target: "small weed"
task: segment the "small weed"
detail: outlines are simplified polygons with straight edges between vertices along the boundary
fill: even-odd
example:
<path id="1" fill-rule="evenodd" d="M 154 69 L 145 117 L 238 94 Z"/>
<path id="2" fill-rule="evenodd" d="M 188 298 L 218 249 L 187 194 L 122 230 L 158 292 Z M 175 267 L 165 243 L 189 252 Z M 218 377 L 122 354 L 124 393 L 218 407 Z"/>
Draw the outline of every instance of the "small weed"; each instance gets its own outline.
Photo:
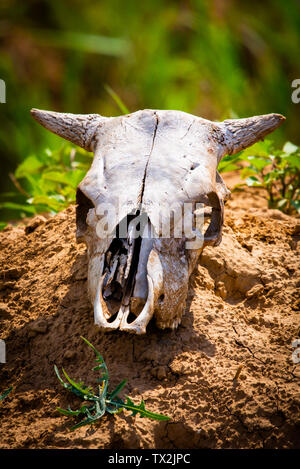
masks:
<path id="1" fill-rule="evenodd" d="M 98 420 L 107 412 L 111 414 L 121 413 L 124 409 L 132 412 L 131 415 L 134 416 L 138 414 L 142 417 L 146 417 L 156 420 L 165 421 L 170 419 L 169 417 L 151 412 L 146 409 L 143 399 L 139 405 L 135 405 L 127 395 L 125 401 L 119 397 L 119 394 L 126 384 L 127 380 L 123 380 L 111 393 L 108 389 L 109 383 L 109 375 L 107 367 L 103 358 L 93 345 L 83 337 L 82 338 L 93 350 L 96 356 L 96 361 L 98 365 L 92 369 L 100 372 L 100 377 L 97 392 L 94 392 L 93 388 L 85 385 L 81 382 L 76 382 L 69 377 L 63 368 L 63 373 L 68 382 L 64 382 L 60 375 L 56 366 L 54 367 L 57 377 L 64 388 L 72 392 L 77 396 L 88 403 L 83 405 L 77 410 L 56 408 L 59 412 L 66 416 L 75 417 L 83 417 L 82 420 L 71 428 L 73 430 L 82 426 L 92 424 Z"/>
<path id="2" fill-rule="evenodd" d="M 288 214 L 295 212 L 300 213 L 300 148 L 290 142 L 286 142 L 282 149 L 275 149 L 271 141 L 267 141 L 259 142 L 238 154 L 231 156 L 225 156 L 219 164 L 219 172 L 226 172 L 239 169 L 241 178 L 246 182 L 235 187 L 246 185 L 250 187 L 260 187 L 265 189 L 268 194 L 268 202 L 269 208 L 276 208 Z"/>
<path id="3" fill-rule="evenodd" d="M 4 400 L 9 394 L 12 390 L 13 388 L 12 386 L 5 391 L 4 392 L 4 393 L 0 395 L 0 401 Z"/>
<path id="4" fill-rule="evenodd" d="M 0 194 L 0 209 L 6 220 L 0 220 L 0 231 L 5 228 L 7 224 L 7 220 L 24 218 L 36 215 L 40 213 L 49 213 L 53 215 L 63 210 L 76 201 L 76 189 L 79 183 L 83 179 L 91 165 L 93 158 L 92 154 L 80 148 L 69 143 L 65 143 L 57 150 L 53 151 L 47 148 L 39 154 L 32 154 L 27 157 L 19 164 L 14 173 L 10 173 L 9 176 L 15 187 L 16 191 L 8 193 Z M 127 114 L 130 112 L 118 94 L 109 86 L 105 84 L 105 89 L 122 113 Z"/>

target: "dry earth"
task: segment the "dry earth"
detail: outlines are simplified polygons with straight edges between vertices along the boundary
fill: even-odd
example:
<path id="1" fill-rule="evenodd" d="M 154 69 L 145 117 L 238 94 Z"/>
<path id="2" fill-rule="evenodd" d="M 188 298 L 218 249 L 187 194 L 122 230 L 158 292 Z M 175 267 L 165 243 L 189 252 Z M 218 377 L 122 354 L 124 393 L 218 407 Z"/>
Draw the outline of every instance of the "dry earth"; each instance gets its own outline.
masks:
<path id="1" fill-rule="evenodd" d="M 8 226 L 0 235 L 0 337 L 7 343 L 7 364 L 0 364 L 0 391 L 13 385 L 13 391 L 0 405 L 0 448 L 220 448 L 295 448 L 300 446 L 299 388 L 300 366 L 292 361 L 292 341 L 300 337 L 299 310 L 299 251 L 297 247 L 300 231 L 299 219 L 287 216 L 276 210 L 268 210 L 264 193 L 249 191 L 234 194 L 225 209 L 226 218 L 223 241 L 218 248 L 206 248 L 192 278 L 187 308 L 180 327 L 175 331 L 160 331 L 150 324 L 147 335 L 138 337 L 119 332 L 101 333 L 93 324 L 93 313 L 86 295 L 87 256 L 84 245 L 76 245 L 74 206 L 48 220 L 38 216 L 26 226 Z M 80 340 L 80 334 L 90 340 L 104 356 L 110 371 L 112 387 L 127 377 L 126 393 L 137 403 L 143 397 L 149 410 L 171 416 L 170 422 L 157 422 L 124 413 L 116 416 L 106 415 L 92 430 L 86 427 L 70 432 L 71 421 L 57 412 L 56 407 L 76 406 L 77 400 L 60 386 L 52 366 L 65 367 L 71 377 L 95 383 L 93 352 Z"/>

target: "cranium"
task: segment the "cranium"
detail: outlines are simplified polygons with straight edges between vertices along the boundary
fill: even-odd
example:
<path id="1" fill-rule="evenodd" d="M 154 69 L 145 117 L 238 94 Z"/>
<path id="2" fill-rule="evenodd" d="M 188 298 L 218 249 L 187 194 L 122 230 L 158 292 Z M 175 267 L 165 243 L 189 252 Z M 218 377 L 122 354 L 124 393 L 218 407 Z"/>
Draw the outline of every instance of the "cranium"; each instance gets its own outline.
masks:
<path id="1" fill-rule="evenodd" d="M 180 111 L 156 110 L 144 110 L 123 116 L 109 118 L 98 115 L 74 115 L 33 109 L 31 114 L 42 126 L 95 154 L 91 167 L 77 189 L 77 241 L 86 243 L 88 252 L 88 285 L 89 295 L 94 308 L 95 323 L 107 330 L 117 329 L 138 334 L 145 333 L 147 324 L 153 316 L 159 328 L 176 328 L 181 320 L 187 298 L 189 278 L 196 264 L 203 247 L 221 243 L 224 201 L 230 194 L 217 170 L 218 163 L 225 154 L 233 154 L 253 144 L 278 127 L 284 119 L 280 114 L 272 114 L 242 119 L 226 120 L 220 123 L 212 122 Z M 195 213 L 197 203 L 211 208 L 209 225 L 202 236 L 193 222 L 189 235 L 175 236 L 176 221 L 184 206 L 188 206 L 188 214 Z M 201 240 L 200 244 L 187 249 L 187 240 Z M 170 234 L 165 237 L 164 230 L 169 224 Z M 202 212 L 207 215 L 206 207 Z M 110 209 L 114 213 L 108 216 Z"/>

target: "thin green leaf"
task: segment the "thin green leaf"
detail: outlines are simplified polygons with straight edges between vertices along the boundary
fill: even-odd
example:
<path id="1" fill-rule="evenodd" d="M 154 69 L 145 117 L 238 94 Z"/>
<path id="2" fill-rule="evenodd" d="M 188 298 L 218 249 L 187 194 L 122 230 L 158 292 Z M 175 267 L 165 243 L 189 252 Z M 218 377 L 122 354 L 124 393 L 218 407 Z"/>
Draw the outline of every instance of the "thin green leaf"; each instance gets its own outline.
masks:
<path id="1" fill-rule="evenodd" d="M 78 416 L 78 415 L 86 413 L 86 411 L 88 408 L 85 404 L 78 409 L 79 410 L 73 411 L 70 407 L 67 409 L 62 409 L 58 407 L 56 408 L 57 410 L 58 411 L 64 415 L 69 416 Z"/>
<path id="2" fill-rule="evenodd" d="M 147 417 L 156 420 L 166 421 L 171 419 L 169 417 L 151 412 L 145 409 L 145 405 L 143 400 L 142 400 L 140 405 L 139 406 L 135 405 L 129 397 L 127 397 L 127 401 L 124 405 L 124 407 L 128 410 L 132 411 L 132 415 L 136 415 L 138 413 L 143 417 Z"/>
<path id="3" fill-rule="evenodd" d="M 122 113 L 125 114 L 129 114 L 130 112 L 124 103 L 119 96 L 109 85 L 105 85 L 104 87 L 108 94 L 110 95 L 117 105 Z"/>
<path id="4" fill-rule="evenodd" d="M 120 56 L 127 55 L 130 49 L 130 43 L 126 39 L 103 36 L 72 31 L 39 29 L 32 29 L 31 32 L 35 36 L 35 40 L 39 42 L 42 45 L 79 51 L 87 53 L 93 53 L 119 57 Z"/>
<path id="5" fill-rule="evenodd" d="M 1 396 L 0 394 L 0 401 L 4 400 L 9 394 L 12 391 L 13 387 L 12 385 L 11 387 L 10 387 L 5 391 L 4 392 Z"/>
<path id="6" fill-rule="evenodd" d="M 69 384 L 64 382 L 61 377 L 59 373 L 58 369 L 56 365 L 54 365 L 54 369 L 57 376 L 60 382 L 64 388 L 68 389 L 72 386 Z"/>
<path id="7" fill-rule="evenodd" d="M 1 203 L 0 204 L 0 209 L 4 209 L 5 208 L 11 210 L 21 211 L 31 214 L 31 215 L 36 213 L 36 209 L 33 207 L 29 205 L 18 204 L 13 202 L 3 202 Z"/>
<path id="8" fill-rule="evenodd" d="M 92 349 L 97 357 L 96 361 L 100 364 L 93 368 L 94 371 L 102 370 L 101 382 L 102 380 L 104 384 L 101 395 L 105 400 L 107 393 L 108 389 L 109 377 L 108 369 L 102 356 L 92 344 L 86 339 L 82 336 L 81 337 Z"/>
<path id="9" fill-rule="evenodd" d="M 75 169 L 68 172 L 60 173 L 62 172 L 54 171 L 44 172 L 43 177 L 43 179 L 59 183 L 68 185 L 75 189 L 83 178 L 86 172 L 78 169 Z"/>
<path id="10" fill-rule="evenodd" d="M 90 397 L 94 397 L 94 395 L 90 392 L 88 388 L 82 386 L 78 383 L 77 383 L 69 377 L 63 367 L 62 369 L 63 373 L 66 378 L 71 385 L 80 392 L 83 396 L 83 397 L 87 396 Z"/>
<path id="11" fill-rule="evenodd" d="M 113 400 L 120 392 L 125 386 L 127 382 L 127 380 L 123 380 L 109 395 L 109 400 Z"/>
<path id="12" fill-rule="evenodd" d="M 64 409 L 57 407 L 56 410 L 62 414 L 66 416 L 75 416 L 79 415 L 80 411 L 75 411 Z"/>
<path id="13" fill-rule="evenodd" d="M 32 198 L 28 200 L 29 203 L 33 205 L 43 205 L 48 207 L 48 208 L 57 212 L 61 210 L 67 206 L 66 202 L 64 201 L 62 197 L 55 196 L 53 195 L 49 196 L 41 195 L 42 196 L 37 196 Z"/>

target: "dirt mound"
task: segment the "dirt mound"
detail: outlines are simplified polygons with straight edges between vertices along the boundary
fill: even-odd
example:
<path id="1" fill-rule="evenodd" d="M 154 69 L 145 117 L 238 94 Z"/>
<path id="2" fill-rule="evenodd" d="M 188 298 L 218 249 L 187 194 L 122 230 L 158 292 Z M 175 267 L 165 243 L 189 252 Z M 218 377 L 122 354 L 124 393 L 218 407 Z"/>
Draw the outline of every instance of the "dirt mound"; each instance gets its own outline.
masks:
<path id="1" fill-rule="evenodd" d="M 265 198 L 245 192 L 235 194 L 226 207 L 226 219 L 223 241 L 219 248 L 206 248 L 191 281 L 188 304 L 181 326 L 175 331 L 160 331 L 150 324 L 147 335 L 140 338 L 119 332 L 102 334 L 93 324 L 93 314 L 86 292 L 87 259 L 85 247 L 75 243 L 75 219 L 73 206 L 51 219 L 39 217 L 29 222 L 29 226 L 9 227 L 0 233 L 0 338 L 7 342 L 7 364 L 0 364 L 0 391 L 13 385 L 13 391 L 0 405 L 1 427 L 0 448 L 217 448 L 299 448 L 299 366 L 292 361 L 292 341 L 300 336 L 297 291 L 299 284 L 299 252 L 296 247 L 300 229 L 298 220 L 266 209 Z M 143 397 L 149 410 L 171 416 L 171 422 L 157 422 L 125 414 L 105 416 L 92 431 L 85 426 L 71 433 L 69 420 L 57 413 L 56 407 L 77 406 L 76 399 L 63 390 L 54 373 L 53 366 L 64 367 L 72 377 L 95 383 L 95 373 L 91 371 L 94 358 L 92 351 L 80 339 L 81 334 L 91 341 L 103 355 L 110 371 L 112 387 L 124 379 L 128 379 L 126 393 L 137 403 Z"/>

